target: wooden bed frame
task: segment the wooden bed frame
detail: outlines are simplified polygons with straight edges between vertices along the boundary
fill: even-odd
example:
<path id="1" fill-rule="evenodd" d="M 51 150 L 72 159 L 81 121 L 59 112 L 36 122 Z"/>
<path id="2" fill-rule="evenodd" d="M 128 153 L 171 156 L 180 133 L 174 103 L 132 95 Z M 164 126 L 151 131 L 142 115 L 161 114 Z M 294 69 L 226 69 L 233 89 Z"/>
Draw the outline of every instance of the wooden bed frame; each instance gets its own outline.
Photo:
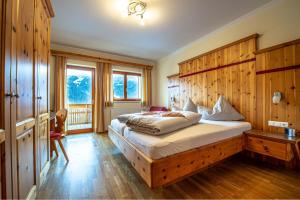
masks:
<path id="1" fill-rule="evenodd" d="M 154 188 L 167 185 L 175 182 L 187 176 L 189 176 L 218 162 L 224 159 L 242 151 L 244 147 L 244 135 L 240 136 L 234 137 L 186 151 L 181 153 L 175 154 L 161 159 L 155 160 L 148 157 L 129 142 L 120 134 L 115 131 L 110 125 L 108 128 L 108 133 L 109 137 L 112 141 L 120 150 L 144 180 L 150 188 Z"/>

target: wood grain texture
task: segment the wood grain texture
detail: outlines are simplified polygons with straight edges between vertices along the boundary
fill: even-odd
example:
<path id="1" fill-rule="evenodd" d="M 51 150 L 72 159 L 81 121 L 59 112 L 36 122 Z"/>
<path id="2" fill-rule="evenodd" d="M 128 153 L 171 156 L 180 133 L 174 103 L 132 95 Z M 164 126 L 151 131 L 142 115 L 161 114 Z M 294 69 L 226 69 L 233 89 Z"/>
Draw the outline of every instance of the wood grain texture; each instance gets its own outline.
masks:
<path id="1" fill-rule="evenodd" d="M 240 113 L 244 115 L 247 121 L 254 122 L 256 107 L 256 80 L 255 55 L 257 38 L 254 34 L 253 37 L 248 37 L 212 51 L 188 60 L 179 64 L 180 78 L 180 87 L 178 96 L 180 97 L 180 107 L 182 107 L 189 97 L 197 104 L 209 107 L 213 107 L 219 96 L 223 95 Z"/>
<path id="2" fill-rule="evenodd" d="M 122 136 L 109 126 L 108 130 L 108 134 L 113 142 L 120 150 L 148 185 L 149 187 L 154 188 L 167 185 L 173 183 L 210 166 L 226 158 L 242 151 L 244 144 L 244 138 L 241 136 L 231 138 L 196 148 L 163 158 L 155 160 L 151 159 L 129 142 Z"/>
<path id="3" fill-rule="evenodd" d="M 168 104 L 170 109 L 172 106 L 176 106 L 179 107 L 180 105 L 179 87 L 180 82 L 179 78 L 179 74 L 175 74 L 175 75 L 168 76 Z M 173 101 L 171 99 L 172 97 Z"/>
<path id="4" fill-rule="evenodd" d="M 17 100 L 17 122 L 21 122 L 29 118 L 34 118 L 34 104 L 33 100 L 34 96 L 34 64 L 33 66 L 34 52 L 34 6 L 35 0 L 23 0 L 19 2 L 18 6 L 17 25 L 16 27 L 17 31 L 17 51 L 16 49 L 17 57 L 16 75 L 17 77 L 17 93 L 19 97 Z"/>
<path id="5" fill-rule="evenodd" d="M 248 136 L 246 140 L 246 149 L 250 151 L 253 151 L 258 153 L 276 158 L 287 161 L 290 161 L 293 157 L 294 155 L 291 149 L 291 144 L 277 142 L 266 139 L 257 138 L 252 136 Z"/>
<path id="6" fill-rule="evenodd" d="M 48 12 L 54 12 L 46 5 L 49 5 L 49 1 L 44 0 L 40 1 L 36 1 L 35 6 L 35 38 L 34 43 L 36 51 L 35 52 L 35 67 L 36 71 L 35 94 L 35 102 L 37 113 L 37 120 L 38 118 L 36 139 L 37 143 L 36 146 L 38 158 L 36 161 L 37 170 L 36 171 L 36 176 L 39 177 L 41 173 L 45 173 L 44 168 L 50 160 L 50 123 L 49 119 L 50 113 L 50 16 L 53 15 Z"/>
<path id="7" fill-rule="evenodd" d="M 220 95 L 224 95 L 228 101 L 242 114 L 246 117 L 246 121 L 252 122 L 253 127 L 263 130 L 284 132 L 282 128 L 274 128 L 267 125 L 267 120 L 284 121 L 288 121 L 290 127 L 300 131 L 300 126 L 298 122 L 300 121 L 300 68 L 300 40 L 296 40 L 258 51 L 256 51 L 256 38 L 251 38 L 240 43 L 234 43 L 211 53 L 207 53 L 184 62 L 180 63 L 180 84 L 179 94 L 175 94 L 180 97 L 180 106 L 181 108 L 189 97 L 197 104 L 212 107 Z M 280 91 L 283 95 L 283 99 L 278 105 L 272 104 L 272 96 L 275 91 Z M 247 62 L 241 64 L 242 60 Z M 256 59 L 249 61 L 246 59 Z M 240 64 L 235 65 L 236 61 Z"/>
<path id="8" fill-rule="evenodd" d="M 21 136 L 17 138 L 17 142 L 18 164 L 18 198 L 22 199 L 26 198 L 34 184 L 35 184 L 34 176 L 35 172 L 35 168 L 34 147 L 34 134 L 33 129 L 29 129 L 28 131 L 24 132 Z"/>
<path id="9" fill-rule="evenodd" d="M 40 189 L 37 199 L 146 199 L 277 199 L 286 198 L 298 199 L 300 195 L 299 187 L 300 183 L 300 175 L 299 171 L 286 170 L 281 168 L 275 167 L 238 155 L 224 161 L 215 166 L 194 175 L 174 184 L 168 186 L 155 189 L 150 189 L 136 171 L 119 150 L 111 141 L 106 134 L 85 134 L 68 136 L 63 141 L 70 158 L 69 164 L 66 164 L 63 155 L 53 160 L 45 183 Z"/>
<path id="10" fill-rule="evenodd" d="M 300 64 L 300 40 L 294 41 L 266 49 L 258 52 L 257 57 L 256 69 L 257 73 L 256 79 L 258 87 L 256 92 L 257 96 L 257 101 L 256 128 L 267 131 L 273 131 L 283 132 L 282 128 L 269 127 L 267 123 L 268 120 L 281 121 L 289 122 L 289 127 L 294 128 L 298 131 L 300 131 L 300 69 L 294 68 L 296 69 L 290 68 Z M 278 91 L 282 93 L 283 97 L 279 104 L 273 104 L 272 99 L 273 93 Z M 279 69 L 281 71 L 275 71 Z"/>

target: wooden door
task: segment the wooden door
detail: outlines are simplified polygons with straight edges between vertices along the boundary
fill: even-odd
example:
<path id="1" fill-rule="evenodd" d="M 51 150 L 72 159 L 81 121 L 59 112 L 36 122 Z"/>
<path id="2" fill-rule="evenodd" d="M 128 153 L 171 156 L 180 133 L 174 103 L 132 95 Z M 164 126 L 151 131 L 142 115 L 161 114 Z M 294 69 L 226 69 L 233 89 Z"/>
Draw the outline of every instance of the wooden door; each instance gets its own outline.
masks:
<path id="1" fill-rule="evenodd" d="M 14 30 L 12 24 L 12 11 L 13 1 L 5 0 L 0 0 L 1 8 L 1 41 L 1 48 L 0 53 L 1 61 L 0 74 L 1 78 L 0 95 L 1 98 L 0 103 L 0 117 L 2 133 L 5 134 L 5 142 L 3 151 L 4 153 L 4 158 L 1 163 L 3 164 L 2 178 L 1 182 L 2 188 L 2 198 L 12 199 L 12 173 L 13 172 L 11 163 L 12 163 L 11 144 L 12 132 L 16 129 L 11 130 L 11 111 L 10 107 L 12 102 L 15 98 L 12 96 L 11 85 L 11 79 L 9 78 L 11 73 L 12 55 L 12 38 Z"/>
<path id="2" fill-rule="evenodd" d="M 36 1 L 36 6 L 35 13 L 36 11 L 35 26 L 35 49 L 36 47 L 35 56 L 37 73 L 36 74 L 36 78 L 37 82 L 36 86 L 37 100 L 36 98 L 37 110 L 38 132 L 37 138 L 38 144 L 38 168 L 39 168 L 37 176 L 39 176 L 43 170 L 50 158 L 49 142 L 50 138 L 49 131 L 49 115 L 50 117 L 49 108 L 50 110 L 49 103 L 50 96 L 49 89 L 49 77 L 50 69 L 49 65 L 50 45 L 50 21 L 44 8 L 42 1 Z"/>
<path id="3" fill-rule="evenodd" d="M 35 163 L 36 156 L 34 151 L 30 149 L 36 149 L 34 139 L 26 143 L 26 148 L 21 145 L 20 138 L 29 137 L 33 138 L 36 134 L 35 127 L 36 123 L 35 116 L 35 108 L 34 103 L 35 96 L 34 85 L 35 79 L 34 58 L 34 0 L 15 0 L 12 5 L 13 9 L 12 20 L 13 31 L 12 38 L 12 53 L 11 76 L 12 81 L 11 84 L 13 99 L 12 97 L 11 110 L 11 119 L 12 127 L 16 126 L 15 131 L 12 131 L 12 152 L 13 198 L 25 198 L 34 186 L 35 182 Z M 26 162 L 33 160 L 34 162 Z"/>

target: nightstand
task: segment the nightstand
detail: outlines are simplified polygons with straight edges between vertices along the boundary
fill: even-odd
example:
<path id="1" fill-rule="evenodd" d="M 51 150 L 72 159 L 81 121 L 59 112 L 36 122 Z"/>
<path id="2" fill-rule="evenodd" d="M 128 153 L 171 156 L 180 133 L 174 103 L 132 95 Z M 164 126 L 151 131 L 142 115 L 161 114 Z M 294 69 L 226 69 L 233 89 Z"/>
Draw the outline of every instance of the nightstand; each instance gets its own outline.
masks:
<path id="1" fill-rule="evenodd" d="M 245 133 L 245 149 L 250 151 L 269 156 L 282 160 L 288 161 L 292 160 L 296 155 L 299 160 L 300 160 L 300 152 L 299 148 L 300 136 L 292 137 L 288 137 L 283 133 L 275 133 L 267 132 L 259 130 L 251 130 L 246 132 Z M 294 146 L 296 151 L 294 155 L 292 146 Z"/>

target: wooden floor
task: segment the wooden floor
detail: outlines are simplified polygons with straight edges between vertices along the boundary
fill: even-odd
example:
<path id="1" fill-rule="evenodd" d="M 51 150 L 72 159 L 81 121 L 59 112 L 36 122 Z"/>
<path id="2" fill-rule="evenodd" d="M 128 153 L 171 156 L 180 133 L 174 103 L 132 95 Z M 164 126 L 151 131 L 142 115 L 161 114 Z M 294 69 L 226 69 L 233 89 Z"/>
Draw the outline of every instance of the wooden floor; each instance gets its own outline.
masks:
<path id="1" fill-rule="evenodd" d="M 101 135 L 97 134 L 80 135 L 68 136 L 64 141 L 70 160 L 67 165 L 61 153 L 58 159 L 53 159 L 45 184 L 39 189 L 38 199 L 71 198 L 159 198 L 198 198 L 300 198 L 300 172 L 290 171 L 273 168 L 264 164 L 254 163 L 254 161 L 245 159 L 243 156 L 236 156 L 211 168 L 175 184 L 166 187 L 153 190 L 149 189 L 125 158 L 109 139 L 106 134 Z"/>

